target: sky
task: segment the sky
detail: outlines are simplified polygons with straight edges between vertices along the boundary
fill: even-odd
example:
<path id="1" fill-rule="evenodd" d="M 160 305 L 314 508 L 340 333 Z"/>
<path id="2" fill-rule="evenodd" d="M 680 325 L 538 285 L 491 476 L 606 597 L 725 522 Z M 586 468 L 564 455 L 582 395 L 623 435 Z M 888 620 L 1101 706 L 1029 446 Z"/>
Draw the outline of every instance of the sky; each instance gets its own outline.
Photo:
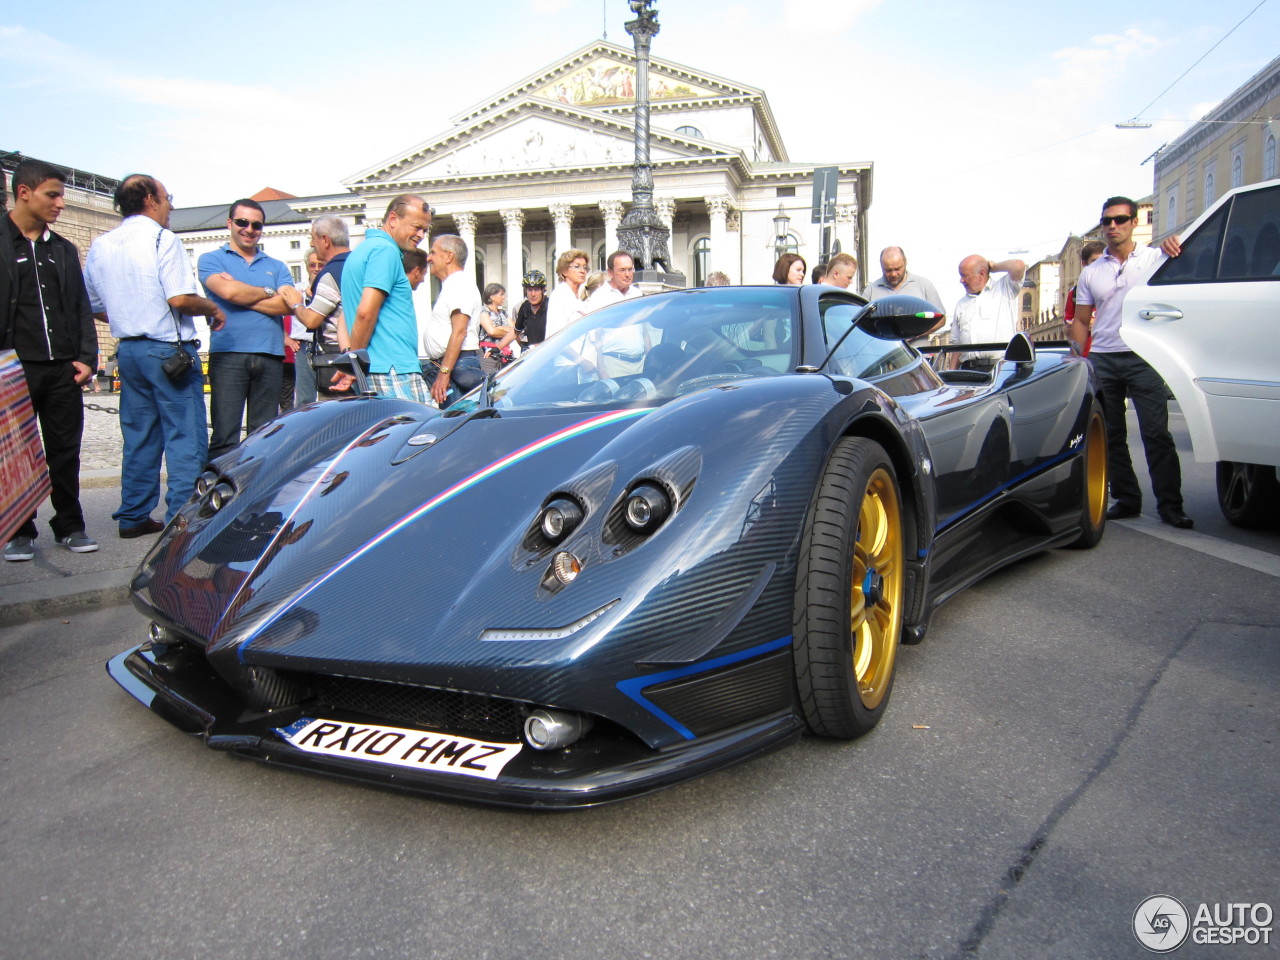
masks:
<path id="1" fill-rule="evenodd" d="M 1147 196 L 1153 189 L 1153 164 L 1144 161 L 1280 54 L 1280 0 L 1140 0 L 1114 5 L 890 0 L 657 0 L 660 27 L 652 55 L 764 89 L 793 162 L 874 162 L 868 245 L 873 260 L 884 245 L 902 245 L 911 271 L 932 278 L 946 299 L 960 295 L 955 266 L 969 253 L 1034 261 L 1057 253 L 1068 235 L 1089 229 L 1107 195 Z M 268 185 L 299 196 L 342 191 L 342 180 L 449 129 L 452 116 L 601 36 L 629 47 L 627 0 L 484 0 L 476 4 L 379 0 L 367 6 L 319 0 L 303 5 L 226 0 L 216 5 L 64 0 L 53 8 L 11 3 L 0 16 L 0 147 L 114 178 L 141 170 L 160 176 L 180 207 L 227 202 Z M 1115 129 L 1135 116 L 1152 123 L 1151 129 Z"/>

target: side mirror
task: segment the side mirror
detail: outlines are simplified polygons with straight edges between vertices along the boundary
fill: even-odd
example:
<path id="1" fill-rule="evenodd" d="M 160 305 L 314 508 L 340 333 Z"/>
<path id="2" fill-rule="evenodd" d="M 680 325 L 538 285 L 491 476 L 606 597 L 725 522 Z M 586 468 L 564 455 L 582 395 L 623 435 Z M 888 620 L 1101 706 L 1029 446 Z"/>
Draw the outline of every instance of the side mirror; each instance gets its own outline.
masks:
<path id="1" fill-rule="evenodd" d="M 945 317 L 945 313 L 932 304 L 920 298 L 900 294 L 883 298 L 872 302 L 856 322 L 857 326 L 871 336 L 885 340 L 909 340 L 923 335 L 935 326 Z"/>
<path id="2" fill-rule="evenodd" d="M 357 394 L 368 396 L 376 395 L 369 386 L 367 378 L 368 364 L 368 356 L 367 349 L 362 348 L 357 350 L 349 350 L 343 353 L 318 356 L 313 357 L 313 367 L 334 367 L 352 372 L 356 379 Z"/>
<path id="3" fill-rule="evenodd" d="M 1005 360 L 1020 363 L 1034 363 L 1036 354 L 1034 344 L 1024 332 L 1017 332 L 1009 342 L 1004 355 Z"/>

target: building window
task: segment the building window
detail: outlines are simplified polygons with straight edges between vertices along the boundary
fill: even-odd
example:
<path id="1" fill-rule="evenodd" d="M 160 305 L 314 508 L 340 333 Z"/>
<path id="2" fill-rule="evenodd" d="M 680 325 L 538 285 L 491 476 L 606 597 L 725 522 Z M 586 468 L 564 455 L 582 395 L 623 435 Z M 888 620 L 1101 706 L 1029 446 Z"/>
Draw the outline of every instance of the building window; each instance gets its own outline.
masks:
<path id="1" fill-rule="evenodd" d="M 1206 172 L 1204 182 L 1203 208 L 1208 209 L 1212 204 L 1216 196 L 1215 187 L 1215 173 L 1211 170 Z"/>
<path id="2" fill-rule="evenodd" d="M 704 138 L 703 132 L 695 126 L 687 125 L 683 125 L 676 128 L 676 133 L 686 136 L 696 138 Z"/>
<path id="3" fill-rule="evenodd" d="M 796 189 L 793 185 L 789 187 L 776 187 L 776 196 L 780 198 L 791 197 L 796 197 Z"/>
<path id="4" fill-rule="evenodd" d="M 290 248 L 295 250 L 300 249 L 301 241 L 299 240 L 290 240 Z"/>
<path id="5" fill-rule="evenodd" d="M 711 247 L 709 238 L 703 237 L 695 241 L 691 247 L 691 255 L 693 279 L 693 285 L 698 287 L 705 286 L 709 272 L 709 259 Z"/>
<path id="6" fill-rule="evenodd" d="M 607 256 L 611 251 L 606 250 L 605 242 L 601 241 L 596 248 L 595 260 L 596 264 L 595 269 L 599 271 L 607 271 Z"/>
<path id="7" fill-rule="evenodd" d="M 1243 160 L 1241 154 L 1237 153 L 1233 157 L 1232 163 L 1231 180 L 1232 189 L 1243 185 Z"/>
<path id="8" fill-rule="evenodd" d="M 291 265 L 289 267 L 294 283 L 296 284 L 301 282 L 301 268 L 297 265 Z"/>
<path id="9" fill-rule="evenodd" d="M 1263 154 L 1263 180 L 1269 180 L 1277 177 L 1277 144 L 1276 137 L 1272 134 L 1268 134 L 1265 142 Z"/>
<path id="10" fill-rule="evenodd" d="M 1167 223 L 1163 226 L 1166 232 L 1174 230 L 1178 226 L 1177 197 L 1176 192 L 1170 192 L 1168 196 L 1167 205 Z"/>

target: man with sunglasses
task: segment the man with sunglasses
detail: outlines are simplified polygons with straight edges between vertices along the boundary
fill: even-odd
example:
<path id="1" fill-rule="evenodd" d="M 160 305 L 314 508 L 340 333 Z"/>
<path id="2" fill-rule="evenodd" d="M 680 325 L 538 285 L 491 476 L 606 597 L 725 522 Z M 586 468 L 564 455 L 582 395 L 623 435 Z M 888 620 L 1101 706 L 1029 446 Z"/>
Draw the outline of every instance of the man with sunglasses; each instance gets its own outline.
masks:
<path id="1" fill-rule="evenodd" d="M 259 245 L 265 220 L 262 206 L 252 199 L 241 199 L 231 205 L 227 222 L 231 240 L 221 248 L 199 256 L 198 274 L 211 300 L 226 314 L 225 325 L 210 334 L 209 365 L 211 431 L 209 455 L 212 460 L 239 444 L 242 419 L 249 434 L 278 415 L 285 353 L 284 331 L 279 318 L 294 311 L 302 299 L 285 264 L 260 252 Z"/>
<path id="2" fill-rule="evenodd" d="M 1083 269 L 1077 284 L 1075 317 L 1068 329 L 1068 337 L 1082 349 L 1092 333 L 1089 357 L 1098 378 L 1108 436 L 1108 480 L 1113 503 L 1108 512 L 1108 519 L 1124 519 L 1139 516 L 1142 495 L 1128 452 L 1125 398 L 1131 399 L 1138 421 L 1160 520 L 1177 528 L 1191 528 L 1194 522 L 1184 513 L 1179 458 L 1168 424 L 1168 389 L 1160 375 L 1143 359 L 1127 347 L 1121 332 L 1121 306 L 1126 291 L 1139 283 L 1165 259 L 1165 253 L 1154 247 L 1138 248 L 1132 238 L 1136 224 L 1137 204 L 1128 197 L 1112 197 L 1104 202 L 1101 220 L 1106 247 L 1101 257 Z"/>
<path id="3" fill-rule="evenodd" d="M 418 357 L 418 327 L 410 283 L 404 268 L 402 252 L 418 248 L 429 230 L 433 211 L 420 196 L 407 194 L 394 198 L 388 206 L 381 229 L 367 229 L 364 240 L 348 258 L 342 275 L 341 290 L 352 350 L 366 348 L 369 359 L 369 385 L 378 395 L 410 399 L 434 405 L 420 369 Z"/>

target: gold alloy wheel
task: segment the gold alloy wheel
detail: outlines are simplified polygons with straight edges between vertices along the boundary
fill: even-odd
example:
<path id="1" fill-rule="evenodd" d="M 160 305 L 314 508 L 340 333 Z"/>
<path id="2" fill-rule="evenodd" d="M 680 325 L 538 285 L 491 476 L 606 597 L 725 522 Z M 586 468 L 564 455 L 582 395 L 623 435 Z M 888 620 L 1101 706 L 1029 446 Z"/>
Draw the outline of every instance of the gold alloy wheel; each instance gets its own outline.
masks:
<path id="1" fill-rule="evenodd" d="M 1089 522 L 1092 528 L 1096 530 L 1103 524 L 1108 495 L 1107 472 L 1107 441 L 1103 417 L 1100 411 L 1095 410 L 1090 419 L 1086 440 L 1085 465 L 1086 500 Z"/>
<path id="2" fill-rule="evenodd" d="M 892 478 L 884 468 L 877 468 L 869 478 L 859 511 L 858 528 L 853 554 L 851 594 L 851 633 L 853 648 L 853 672 L 862 704 L 868 710 L 875 709 L 884 697 L 892 680 L 902 624 L 902 599 L 904 583 L 904 564 L 901 509 L 898 492 Z"/>

